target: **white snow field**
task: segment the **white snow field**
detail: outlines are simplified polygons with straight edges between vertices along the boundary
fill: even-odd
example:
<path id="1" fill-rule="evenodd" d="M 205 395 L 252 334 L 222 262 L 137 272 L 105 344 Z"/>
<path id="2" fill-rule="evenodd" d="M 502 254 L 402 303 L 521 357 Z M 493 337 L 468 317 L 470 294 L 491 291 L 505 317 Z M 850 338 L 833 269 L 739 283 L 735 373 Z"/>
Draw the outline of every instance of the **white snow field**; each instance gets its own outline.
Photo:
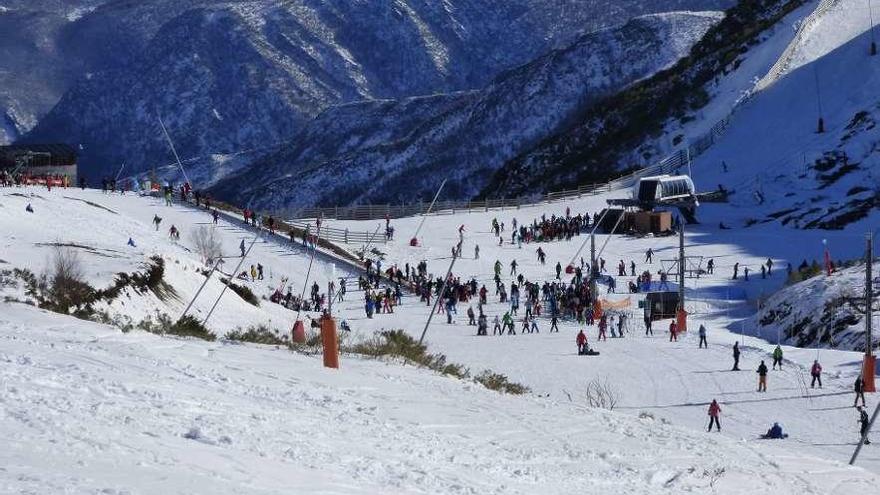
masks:
<path id="1" fill-rule="evenodd" d="M 396 493 L 588 493 L 698 493 L 835 494 L 869 493 L 880 479 L 867 471 L 785 450 L 782 444 L 751 444 L 670 425 L 657 420 L 586 409 L 574 403 L 532 396 L 505 396 L 475 385 L 404 366 L 346 357 L 339 372 L 322 368 L 320 359 L 271 348 L 156 337 L 146 333 L 123 334 L 115 329 L 18 305 L 0 303 L 0 377 L 3 393 L 0 400 L 0 430 L 5 441 L 0 453 L 0 493 L 266 493 Z"/>
<path id="2" fill-rule="evenodd" d="M 450 326 L 440 314 L 428 332 L 429 349 L 469 366 L 474 374 L 489 368 L 533 388 L 526 397 L 505 397 L 470 383 L 441 378 L 425 371 L 343 356 L 341 372 L 323 371 L 319 359 L 266 347 L 160 338 L 141 332 L 128 333 L 11 303 L 2 303 L 3 431 L 15 447 L 5 451 L 3 478 L 10 491 L 71 491 L 223 493 L 298 492 L 341 493 L 647 493 L 715 490 L 720 493 L 861 493 L 876 480 L 873 474 L 843 466 L 858 439 L 849 390 L 861 356 L 850 352 L 819 350 L 826 373 L 824 389 L 806 390 L 803 375 L 818 351 L 786 348 L 786 370 L 771 374 L 768 394 L 755 394 L 754 368 L 773 346 L 763 338 L 746 336 L 741 373 L 727 372 L 739 322 L 751 312 L 746 301 L 694 301 L 692 326 L 704 321 L 709 328 L 710 349 L 697 350 L 693 334 L 669 344 L 658 321 L 655 338 L 644 338 L 634 323 L 626 338 L 595 343 L 595 326 L 586 330 L 600 357 L 577 357 L 574 342 L 577 325 L 563 321 L 559 334 L 547 335 L 548 320 L 540 319 L 541 334 L 477 338 L 462 315 Z M 174 315 L 199 285 L 196 255 L 188 251 L 189 233 L 211 217 L 187 207 L 163 207 L 157 199 L 103 194 L 99 191 L 22 188 L 2 190 L 0 220 L 4 234 L 3 266 L 42 269 L 50 253 L 34 244 L 53 242 L 90 246 L 80 250 L 95 284 L 108 281 L 112 271 L 132 270 L 156 252 L 165 258 L 168 278 L 181 300 L 162 302 L 132 293 L 114 313 L 136 315 L 159 309 Z M 428 259 L 430 272 L 444 272 L 460 223 L 467 227 L 466 255 L 479 242 L 482 260 L 462 259 L 454 273 L 488 282 L 495 258 L 506 261 L 515 257 L 530 280 L 550 279 L 557 258 L 565 264 L 586 237 L 541 245 L 550 261 L 545 268 L 536 263 L 533 245 L 497 247 L 488 227 L 491 218 L 525 220 L 556 211 L 596 211 L 605 198 L 597 197 L 518 210 L 430 217 L 423 232 L 425 248 L 410 248 L 405 241 L 420 219 L 393 220 L 399 238 L 381 249 L 399 263 Z M 688 250 L 717 258 L 717 276 L 688 281 L 688 289 L 714 287 L 718 290 L 754 294 L 778 287 L 782 278 L 728 282 L 733 260 L 755 266 L 768 255 L 782 261 L 809 253 L 801 244 L 738 247 L 736 234 L 702 226 L 687 231 Z M 377 330 L 398 328 L 419 335 L 429 310 L 408 294 L 396 313 L 364 318 L 360 293 L 354 292 L 335 311 L 352 326 L 355 340 Z M 217 334 L 263 322 L 282 332 L 289 328 L 296 314 L 263 300 L 256 309 L 228 291 L 209 327 Z M 261 262 L 274 280 L 250 284 L 259 296 L 267 296 L 283 273 L 298 287 L 303 281 L 306 258 L 277 244 L 258 244 L 250 262 Z M 672 257 L 676 238 L 632 239 L 613 237 L 603 256 L 611 267 L 618 258 L 635 259 L 641 270 L 643 250 L 653 246 L 657 260 Z M 587 409 L 583 389 L 593 377 L 609 380 L 623 396 L 615 413 Z M 708 401 L 721 401 L 723 433 L 704 434 Z M 222 220 L 217 230 L 233 253 L 245 232 Z M 776 420 L 792 437 L 776 442 L 756 439 Z M 858 464 L 877 472 L 880 457 L 868 448 Z M 173 222 L 182 232 L 181 242 L 171 242 L 163 230 Z M 158 234 L 149 224 L 155 211 L 164 219 Z M 489 315 L 505 309 L 490 295 Z M 74 218 L 87 228 L 70 229 L 64 218 Z M 118 259 L 93 254 L 102 250 L 120 251 Z M 814 234 L 791 230 L 790 236 L 807 239 Z M 134 237 L 139 248 L 126 248 L 127 237 Z M 330 267 L 312 269 L 320 279 Z M 20 288 L 3 292 L 22 297 Z M 201 314 L 213 301 L 205 297 Z"/>
<path id="3" fill-rule="evenodd" d="M 861 353 L 837 349 L 784 347 L 784 369 L 770 372 L 768 393 L 757 393 L 755 369 L 783 339 L 779 326 L 763 330 L 756 323 L 759 300 L 775 306 L 785 297 L 800 316 L 861 281 L 856 268 L 781 291 L 786 265 L 821 259 L 826 245 L 835 260 L 861 257 L 865 232 L 876 229 L 875 181 L 878 57 L 868 57 L 868 12 L 858 0 L 841 0 L 803 36 L 788 71 L 735 112 L 726 134 L 692 165 L 699 190 L 713 190 L 719 183 L 734 191 L 729 204 L 704 204 L 697 211 L 701 224 L 685 228 L 686 254 L 715 260 L 716 273 L 686 280 L 691 332 L 669 343 L 665 322 L 654 323 L 655 336 L 644 336 L 636 295 L 630 300 L 633 313 L 625 337 L 596 342 L 596 327 L 585 327 L 597 357 L 576 356 L 577 323 L 561 320 L 559 333 L 549 334 L 546 315 L 539 319 L 540 334 L 476 337 L 461 304 L 452 324 L 437 314 L 427 333 L 428 348 L 478 372 L 488 368 L 532 388 L 527 396 L 503 396 L 470 382 L 453 380 L 407 366 L 344 355 L 339 372 L 322 369 L 320 359 L 270 347 L 158 337 L 47 313 L 20 303 L 0 301 L 0 432 L 7 441 L 0 453 L 0 493 L 691 493 L 856 494 L 876 492 L 880 455 L 873 444 L 864 448 L 856 469 L 845 466 L 859 438 L 851 386 L 861 367 Z M 159 311 L 177 317 L 203 280 L 191 233 L 205 224 L 223 238 L 224 252 L 236 256 L 240 241 L 254 234 L 224 218 L 213 228 L 208 214 L 183 206 L 164 207 L 160 200 L 69 189 L 0 189 L 0 269 L 25 268 L 42 273 L 56 242 L 80 252 L 89 282 L 99 288 L 110 284 L 116 272 L 133 272 L 156 254 L 165 260 L 165 276 L 178 295 L 168 300 L 129 291 L 101 311 L 136 322 Z M 385 254 L 384 266 L 425 261 L 434 276 L 445 273 L 460 224 L 465 226 L 463 256 L 453 273 L 491 289 L 486 311 L 490 318 L 507 310 L 492 293 L 492 264 L 501 260 L 503 282 L 510 284 L 509 263 L 515 258 L 526 279 L 541 282 L 555 279 L 555 265 L 590 257 L 581 247 L 588 237 L 518 247 L 509 242 L 513 217 L 523 224 L 545 215 L 594 213 L 627 190 L 504 211 L 447 212 L 429 217 L 419 236 L 421 247 L 408 246 L 421 218 L 392 219 L 397 239 L 377 247 Z M 337 317 L 350 323 L 353 341 L 383 329 L 400 329 L 419 337 L 430 309 L 408 293 L 394 313 L 365 318 L 361 292 L 354 291 L 333 309 Z M 306 253 L 280 238 L 260 241 L 245 264 L 263 264 L 266 280 L 244 283 L 263 299 L 287 278 L 298 291 L 309 267 Z M 260 323 L 281 333 L 289 331 L 296 314 L 264 300 L 256 308 L 228 290 L 207 327 L 219 336 Z M 677 255 L 677 237 L 639 238 L 598 235 L 597 243 L 612 275 L 620 259 L 656 273 Z M 614 412 L 586 408 L 585 388 L 593 378 L 609 382 L 621 395 Z M 310 272 L 319 283 L 354 272 L 320 258 Z M 213 280 L 193 308 L 204 318 L 223 285 Z M 723 433 L 705 433 L 708 403 L 719 400 Z M 370 232 L 381 222 L 326 221 L 329 226 Z M 775 421 L 791 436 L 779 442 L 757 439 Z M 823 388 L 810 388 L 809 368 L 816 358 L 823 365 Z M 827 132 L 816 135 L 817 75 Z M 731 346 L 740 340 L 742 372 L 732 372 Z M 830 170 L 808 166 L 828 152 L 837 153 Z M 709 349 L 697 349 L 695 327 L 707 326 Z M 2 286 L 0 296 L 27 300 L 22 287 Z M 493 217 L 506 224 L 502 245 L 489 230 Z M 760 266 L 769 258 L 774 261 L 773 275 L 761 279 Z M 173 243 L 166 233 L 172 223 L 182 230 L 182 240 Z M 534 251 L 540 246 L 547 254 L 547 265 L 538 264 Z M 164 219 L 158 232 L 149 224 L 155 213 Z M 858 342 L 858 327 L 853 325 L 846 343 Z M 839 230 L 799 229 L 824 223 Z M 648 247 L 656 252 L 653 264 L 644 263 Z M 733 264 L 739 263 L 740 278 L 731 281 Z M 876 395 L 868 395 L 869 410 L 877 404 Z M 617 279 L 621 291 L 631 277 Z"/>

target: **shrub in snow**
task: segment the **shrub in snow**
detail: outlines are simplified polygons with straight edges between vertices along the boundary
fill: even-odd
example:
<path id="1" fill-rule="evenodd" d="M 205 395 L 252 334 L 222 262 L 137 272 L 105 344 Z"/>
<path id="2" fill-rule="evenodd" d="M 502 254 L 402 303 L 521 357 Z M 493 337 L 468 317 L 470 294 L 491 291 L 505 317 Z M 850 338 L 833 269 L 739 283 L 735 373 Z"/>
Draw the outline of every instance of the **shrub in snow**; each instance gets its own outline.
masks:
<path id="1" fill-rule="evenodd" d="M 287 345 L 288 341 L 286 334 L 279 338 L 278 332 L 274 332 L 264 325 L 250 326 L 246 331 L 239 328 L 225 335 L 225 339 L 236 341 L 272 345 Z"/>
<path id="2" fill-rule="evenodd" d="M 601 379 L 596 377 L 588 383 L 585 392 L 587 403 L 589 407 L 613 410 L 616 405 L 620 402 L 622 396 L 618 389 L 611 384 L 607 377 Z"/>

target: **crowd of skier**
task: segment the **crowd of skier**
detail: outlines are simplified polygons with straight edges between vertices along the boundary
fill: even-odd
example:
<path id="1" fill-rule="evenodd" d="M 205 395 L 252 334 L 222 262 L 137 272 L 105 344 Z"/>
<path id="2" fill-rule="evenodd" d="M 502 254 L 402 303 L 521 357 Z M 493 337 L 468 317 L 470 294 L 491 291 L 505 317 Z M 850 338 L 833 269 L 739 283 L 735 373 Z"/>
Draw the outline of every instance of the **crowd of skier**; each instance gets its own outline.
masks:
<path id="1" fill-rule="evenodd" d="M 596 327 L 595 343 L 632 334 L 633 314 L 628 310 L 602 308 L 599 287 L 606 293 L 616 292 L 616 278 L 628 278 L 629 293 L 669 289 L 669 274 L 656 268 L 653 249 L 644 252 L 644 259 L 617 260 L 613 276 L 601 255 L 592 268 L 582 257 L 575 263 L 563 265 L 562 260 L 551 260 L 545 278 L 536 280 L 521 271 L 523 244 L 529 244 L 570 241 L 595 226 L 599 215 L 579 214 L 572 216 L 568 209 L 565 215 L 543 215 L 526 225 L 511 219 L 509 244 L 518 248 L 509 261 L 493 260 L 491 281 L 480 281 L 475 276 L 451 271 L 447 277 L 431 272 L 426 259 L 417 263 L 386 266 L 382 258 L 364 258 L 362 274 L 357 277 L 356 289 L 362 292 L 365 319 L 384 314 L 393 314 L 407 298 L 434 309 L 434 314 L 444 316 L 447 324 L 464 324 L 474 328 L 477 336 L 506 336 L 560 332 L 561 321 L 578 328 L 573 344 L 579 355 L 597 355 L 599 351 L 589 345 L 588 327 Z M 345 302 L 349 280 L 343 277 L 323 288 L 315 281 L 307 294 L 297 295 L 286 278 L 270 293 L 269 300 L 294 311 L 324 312 L 332 302 Z M 272 215 L 262 215 L 250 209 L 243 209 L 241 218 L 247 226 L 285 237 L 307 249 L 317 248 L 320 220 L 313 233 L 310 226 L 300 233 L 276 221 Z M 771 374 L 785 365 L 782 346 L 777 345 L 769 356 L 755 358 L 756 391 L 763 394 L 772 389 Z M 210 198 L 184 184 L 176 192 L 181 201 L 192 203 L 210 216 L 212 224 L 218 224 L 221 214 Z M 869 419 L 866 408 L 864 380 L 860 375 L 853 384 L 860 433 L 866 444 Z M 266 280 L 263 263 L 255 262 L 236 275 L 239 280 L 255 283 Z M 721 403 L 713 399 L 708 408 L 709 431 L 721 429 Z M 822 366 L 817 358 L 809 368 L 810 386 L 822 388 Z M 694 331 L 698 348 L 709 348 L 708 329 L 700 323 Z M 125 193 L 127 185 L 107 179 L 102 181 L 103 193 Z M 493 218 L 490 229 L 501 245 L 505 242 L 505 223 Z M 539 245 L 531 254 L 537 266 L 544 267 L 548 264 L 547 252 Z M 732 347 L 733 371 L 740 371 L 742 353 L 738 340 Z M 761 438 L 781 439 L 788 437 L 777 422 Z M 760 267 L 761 278 L 774 277 L 774 260 L 769 257 Z M 678 342 L 681 330 L 674 318 L 668 325 L 669 342 Z M 643 318 L 645 337 L 654 337 L 654 320 L 647 312 Z M 174 203 L 175 189 L 168 185 L 159 191 L 167 206 Z M 24 179 L 0 173 L 0 186 L 14 186 Z M 705 267 L 697 271 L 697 275 L 715 275 L 715 259 L 709 259 Z M 452 256 L 461 257 L 465 231 L 464 226 L 459 228 L 459 243 Z M 178 242 L 182 233 L 175 224 L 167 229 L 170 240 Z M 248 252 L 245 240 L 240 241 L 238 257 L 245 258 Z M 740 279 L 740 263 L 733 263 L 731 279 Z M 393 228 L 386 217 L 385 238 L 393 239 Z M 155 213 L 152 222 L 157 232 L 163 220 Z M 798 269 L 802 272 L 816 269 L 804 261 Z M 751 270 L 744 265 L 741 278 L 748 281 Z M 479 246 L 474 245 L 473 258 L 480 259 Z M 596 283 L 590 280 L 591 269 L 596 275 Z M 789 276 L 793 270 L 789 263 L 787 270 Z"/>

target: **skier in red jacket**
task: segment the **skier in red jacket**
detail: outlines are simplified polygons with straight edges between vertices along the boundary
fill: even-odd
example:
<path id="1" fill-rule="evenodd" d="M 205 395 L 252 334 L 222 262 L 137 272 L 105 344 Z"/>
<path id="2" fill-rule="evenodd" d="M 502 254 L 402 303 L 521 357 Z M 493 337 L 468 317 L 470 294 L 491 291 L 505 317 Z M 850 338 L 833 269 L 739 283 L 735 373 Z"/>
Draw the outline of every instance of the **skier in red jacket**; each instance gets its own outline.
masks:
<path id="1" fill-rule="evenodd" d="M 669 342 L 676 341 L 677 343 L 677 325 L 674 319 L 670 324 L 669 329 L 670 337 Z"/>
<path id="2" fill-rule="evenodd" d="M 711 432 L 713 424 L 716 425 L 718 431 L 720 432 L 720 425 L 719 416 L 721 409 L 719 405 L 714 398 L 708 409 L 708 414 L 710 418 L 710 422 L 709 424 L 708 431 Z"/>
<path id="3" fill-rule="evenodd" d="M 579 354 L 583 354 L 586 350 L 587 346 L 587 338 L 585 334 L 582 329 L 581 329 L 577 335 L 576 340 L 577 345 Z"/>

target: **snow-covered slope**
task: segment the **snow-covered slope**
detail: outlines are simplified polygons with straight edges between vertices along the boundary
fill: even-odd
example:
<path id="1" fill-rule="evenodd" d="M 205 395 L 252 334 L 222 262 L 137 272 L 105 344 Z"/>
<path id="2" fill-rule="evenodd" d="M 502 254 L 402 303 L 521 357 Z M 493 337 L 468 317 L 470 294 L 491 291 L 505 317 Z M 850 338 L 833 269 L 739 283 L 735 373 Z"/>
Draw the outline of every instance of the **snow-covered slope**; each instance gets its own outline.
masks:
<path id="1" fill-rule="evenodd" d="M 111 301 L 100 301 L 94 309 L 119 323 L 135 325 L 149 318 L 154 323 L 162 313 L 174 319 L 180 316 L 205 279 L 205 266 L 196 248 L 196 234 L 199 228 L 211 229 L 218 238 L 223 256 L 229 256 L 219 272 L 227 278 L 239 260 L 239 245 L 243 240 L 248 246 L 254 237 L 250 231 L 225 220 L 213 227 L 209 212 L 187 208 L 165 207 L 159 199 L 87 191 L 54 189 L 50 192 L 28 188 L 16 190 L 0 189 L 0 228 L 3 232 L 0 271 L 26 269 L 38 276 L 49 271 L 54 253 L 59 248 L 75 251 L 82 262 L 85 279 L 94 289 L 104 289 L 112 285 L 118 273 L 142 272 L 155 255 L 164 261 L 164 280 L 174 292 L 169 296 L 128 288 Z M 221 303 L 208 323 L 207 328 L 220 337 L 231 331 L 262 325 L 284 336 L 292 327 L 297 314 L 265 300 L 279 287 L 285 292 L 290 284 L 294 293 L 299 295 L 308 269 L 309 255 L 296 246 L 288 250 L 278 246 L 288 244 L 280 239 L 261 238 L 254 246 L 243 270 L 250 271 L 251 265 L 261 264 L 265 267 L 263 280 L 254 281 L 235 279 L 236 284 L 247 287 L 261 300 L 258 307 L 248 303 L 231 290 L 226 290 Z M 205 287 L 191 309 L 191 314 L 200 319 L 205 317 L 224 288 L 215 275 Z M 326 289 L 327 282 L 349 274 L 343 263 L 334 264 L 318 259 L 309 277 Z M 14 286 L 0 288 L 0 294 L 22 300 L 33 299 L 25 294 L 27 286 L 19 280 Z M 168 231 L 173 224 L 182 233 L 179 241 L 170 240 Z M 151 223 L 155 214 L 162 218 L 158 232 Z M 35 213 L 26 213 L 25 208 L 30 203 Z M 7 272 L 3 279 L 14 279 Z M 131 238 L 136 246 L 126 245 Z"/>
<path id="2" fill-rule="evenodd" d="M 504 73 L 484 90 L 451 95 L 334 107 L 309 124 L 293 141 L 292 145 L 225 180 L 215 190 L 219 194 L 242 203 L 259 191 L 254 202 L 263 208 L 325 204 L 368 203 L 411 201 L 418 196 L 428 201 L 442 180 L 449 179 L 444 194 L 449 197 L 470 197 L 478 193 L 495 171 L 509 159 L 555 132 L 560 125 L 586 110 L 597 101 L 678 61 L 723 15 L 711 13 L 671 13 L 635 18 L 623 26 L 583 35 L 570 45 L 553 51 L 521 67 Z M 305 185 L 313 194 L 301 195 L 293 185 Z"/>
<path id="3" fill-rule="evenodd" d="M 539 191 L 568 190 L 575 185 L 602 182 L 624 170 L 653 165 L 674 150 L 683 149 L 691 138 L 700 137 L 720 120 L 726 118 L 732 108 L 776 60 L 792 37 L 791 24 L 812 11 L 806 4 L 816 3 L 803 0 L 767 0 L 760 2 L 742 2 L 725 12 L 725 17 L 676 65 L 601 101 L 547 138 L 519 154 L 501 168 L 483 192 L 487 197 L 507 197 Z"/>
<path id="4" fill-rule="evenodd" d="M 829 277 L 823 273 L 779 291 L 765 301 L 762 308 L 749 320 L 748 327 L 760 334 L 776 337 L 779 341 L 800 347 L 815 347 L 849 349 L 863 351 L 866 347 L 866 340 L 863 302 L 865 286 L 865 275 L 864 264 L 836 271 Z M 880 323 L 880 316 L 874 314 L 872 321 L 875 329 Z"/>
<path id="5" fill-rule="evenodd" d="M 473 385 L 402 366 L 344 356 L 340 371 L 323 370 L 319 358 L 269 348 L 164 338 L 142 333 L 121 334 L 119 330 L 0 302 L 0 375 L 5 393 L 0 401 L 0 432 L 5 440 L 0 456 L 0 490 L 9 493 L 97 492 L 106 493 L 325 493 L 522 493 L 637 494 L 710 492 L 719 494 L 770 493 L 780 495 L 865 493 L 880 480 L 868 471 L 795 454 L 773 445 L 749 445 L 722 437 L 710 437 L 656 421 L 583 408 L 542 398 L 505 396 Z"/>
<path id="6" fill-rule="evenodd" d="M 301 123 L 331 105 L 364 99 L 412 96 L 481 87 L 502 70 L 524 63 L 579 32 L 622 23 L 630 16 L 676 8 L 724 8 L 731 0 L 680 0 L 615 2 L 587 0 L 518 0 L 498 3 L 482 0 L 431 2 L 355 2 L 335 0 L 280 2 L 273 0 L 230 1 L 226 0 L 152 0 L 145 2 L 111 2 L 78 19 L 59 34 L 66 58 L 81 61 L 81 79 L 69 89 L 56 107 L 24 139 L 28 141 L 59 141 L 83 145 L 80 164 L 93 180 L 127 161 L 132 173 L 171 162 L 156 123 L 157 113 L 166 117 L 184 159 L 257 148 L 265 152 L 291 136 Z M 210 159 L 192 164 L 193 174 L 206 182 L 216 176 Z"/>
<path id="7" fill-rule="evenodd" d="M 870 56 L 869 13 L 858 0 L 842 0 L 819 20 L 800 42 L 787 72 L 771 86 L 756 95 L 735 115 L 727 132 L 694 166 L 695 179 L 707 189 L 721 183 L 735 191 L 730 219 L 739 224 L 767 222 L 804 228 L 840 229 L 848 226 L 858 245 L 862 233 L 876 228 L 871 219 L 878 204 L 876 167 L 880 161 L 880 140 L 875 125 L 880 116 L 880 98 L 875 89 L 880 80 L 880 56 Z M 824 133 L 817 133 L 820 114 L 823 119 Z"/>

